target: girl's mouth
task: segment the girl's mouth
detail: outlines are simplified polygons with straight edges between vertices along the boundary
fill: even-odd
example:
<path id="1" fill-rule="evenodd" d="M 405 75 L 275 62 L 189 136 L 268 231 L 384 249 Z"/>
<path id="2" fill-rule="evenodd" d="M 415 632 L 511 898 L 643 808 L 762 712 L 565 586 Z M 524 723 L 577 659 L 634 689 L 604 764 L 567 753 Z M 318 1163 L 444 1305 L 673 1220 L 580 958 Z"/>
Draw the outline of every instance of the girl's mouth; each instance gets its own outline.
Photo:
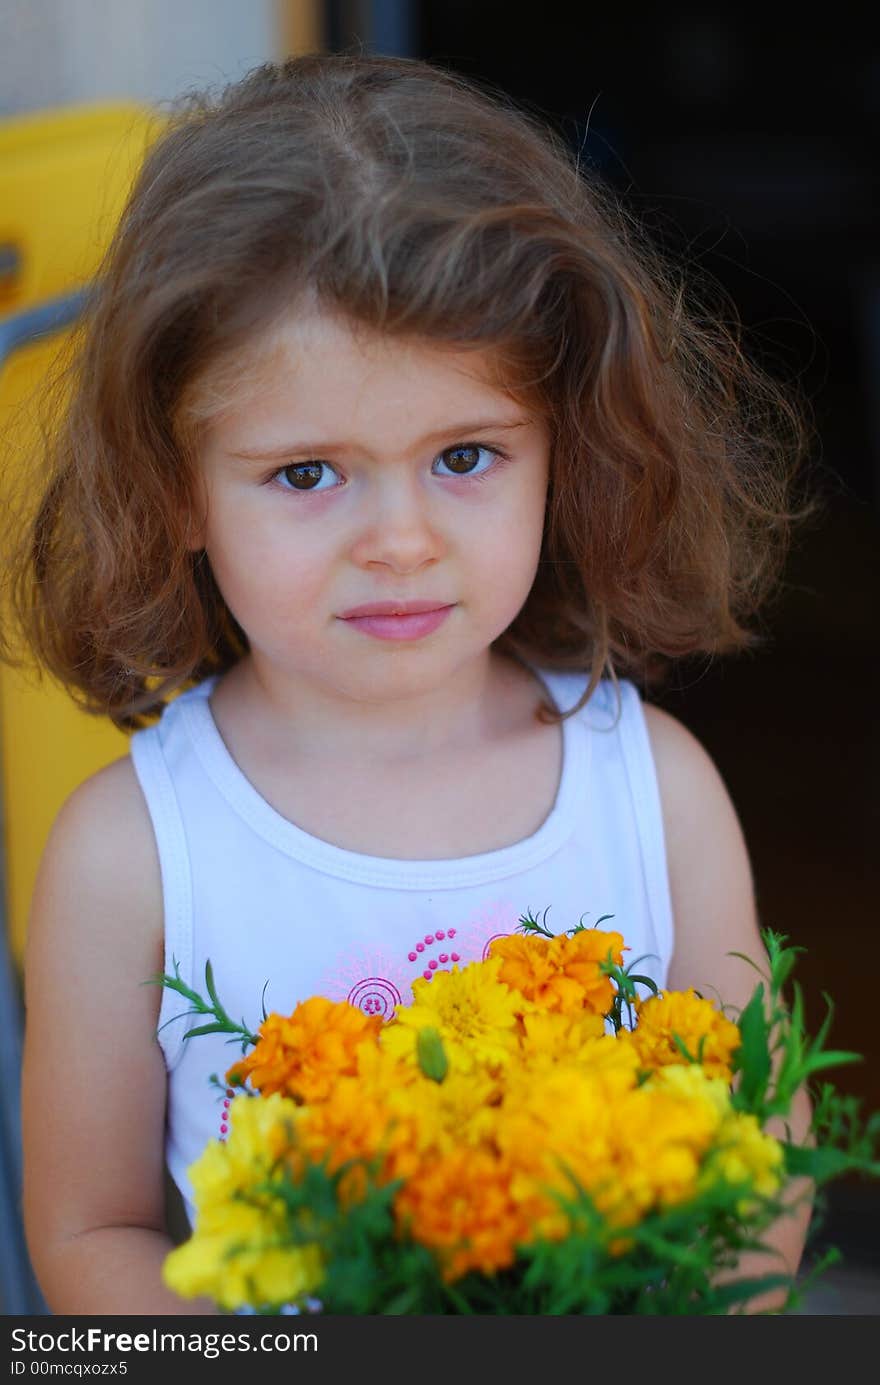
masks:
<path id="1" fill-rule="evenodd" d="M 454 607 L 452 604 L 413 614 L 378 614 L 349 617 L 345 618 L 345 623 L 375 638 L 393 641 L 406 641 L 420 639 L 431 633 L 441 625 Z"/>

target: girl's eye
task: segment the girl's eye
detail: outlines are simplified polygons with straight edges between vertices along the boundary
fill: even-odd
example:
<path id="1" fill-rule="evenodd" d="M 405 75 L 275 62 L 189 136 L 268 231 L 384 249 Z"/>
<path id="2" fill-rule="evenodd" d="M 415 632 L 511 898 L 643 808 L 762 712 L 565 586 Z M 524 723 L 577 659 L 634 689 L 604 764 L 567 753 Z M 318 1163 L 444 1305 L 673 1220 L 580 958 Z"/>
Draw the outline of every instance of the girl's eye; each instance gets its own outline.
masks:
<path id="1" fill-rule="evenodd" d="M 459 444 L 445 450 L 436 460 L 441 461 L 448 457 L 449 474 L 458 478 L 480 480 L 491 470 L 495 460 L 503 461 L 503 453 L 478 444 Z M 269 479 L 280 485 L 282 489 L 303 492 L 324 491 L 334 488 L 331 484 L 325 485 L 321 484 L 328 472 L 338 475 L 328 461 L 310 460 L 303 462 L 289 464 L 275 472 Z M 481 470 L 477 470 L 480 453 L 484 453 L 488 460 Z"/>
<path id="2" fill-rule="evenodd" d="M 452 447 L 440 454 L 439 460 L 449 456 L 452 474 L 459 477 L 481 479 L 492 466 L 492 460 L 500 455 L 489 448 L 478 444 L 460 444 Z M 481 453 L 485 453 L 490 459 L 489 464 L 480 471 L 475 470 L 474 454 Z"/>
<path id="3" fill-rule="evenodd" d="M 327 470 L 334 471 L 328 462 L 321 461 L 309 461 L 305 462 L 289 464 L 273 474 L 270 479 L 278 482 L 282 489 L 305 491 L 325 490 L 333 487 L 321 486 L 320 482 L 323 478 L 322 473 Z M 284 480 L 290 480 L 291 486 L 284 484 Z"/>

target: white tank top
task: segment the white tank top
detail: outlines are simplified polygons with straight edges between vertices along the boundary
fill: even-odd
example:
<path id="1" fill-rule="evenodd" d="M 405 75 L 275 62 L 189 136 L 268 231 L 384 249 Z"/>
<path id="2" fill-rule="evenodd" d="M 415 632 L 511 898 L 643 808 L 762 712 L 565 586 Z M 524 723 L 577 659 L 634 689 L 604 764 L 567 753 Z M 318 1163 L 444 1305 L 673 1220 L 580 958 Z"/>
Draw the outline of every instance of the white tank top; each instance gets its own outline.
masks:
<path id="1" fill-rule="evenodd" d="M 619 680 L 623 708 L 616 724 L 617 701 L 613 684 L 605 678 L 581 712 L 563 722 L 563 766 L 555 804 L 535 834 L 510 846 L 463 858 L 418 860 L 375 857 L 346 850 L 311 835 L 280 815 L 257 791 L 229 754 L 208 703 L 216 676 L 168 703 L 159 722 L 133 734 L 129 748 L 155 831 L 162 876 L 166 967 L 207 998 L 205 963 L 210 959 L 220 1000 L 230 1016 L 256 1033 L 264 1009 L 286 1014 L 309 995 L 320 994 L 390 1019 L 396 1004 L 412 1000 L 412 980 L 483 957 L 492 938 L 516 932 L 520 917 L 529 911 L 555 933 L 611 915 L 600 927 L 621 932 L 628 947 L 623 963 L 644 958 L 637 969 L 664 987 L 673 944 L 673 923 L 659 791 L 640 695 L 629 680 Z M 210 1140 L 226 1137 L 231 1093 L 213 1085 L 242 1053 L 221 1034 L 182 1039 L 194 1021 L 181 1018 L 188 1002 L 165 989 L 157 1030 L 168 1071 L 166 1162 L 193 1221 L 188 1168 Z M 587 675 L 534 669 L 560 710 L 571 709 L 586 686 Z"/>

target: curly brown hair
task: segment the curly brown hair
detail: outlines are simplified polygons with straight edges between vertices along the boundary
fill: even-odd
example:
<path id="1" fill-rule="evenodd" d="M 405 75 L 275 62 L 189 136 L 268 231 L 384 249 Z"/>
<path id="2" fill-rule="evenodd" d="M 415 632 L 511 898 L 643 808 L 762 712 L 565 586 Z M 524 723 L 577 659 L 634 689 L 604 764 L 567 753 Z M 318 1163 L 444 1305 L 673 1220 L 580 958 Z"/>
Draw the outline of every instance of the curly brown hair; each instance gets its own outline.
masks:
<path id="1" fill-rule="evenodd" d="M 307 293 L 369 328 L 488 352 L 509 391 L 545 411 L 553 439 L 542 552 L 531 593 L 496 648 L 552 669 L 590 671 L 582 707 L 606 672 L 657 687 L 678 659 L 748 649 L 765 638 L 745 626 L 780 578 L 792 527 L 820 506 L 815 496 L 792 508 L 792 488 L 811 439 L 803 401 L 744 355 L 736 315 L 719 286 L 674 264 L 594 173 L 588 177 L 559 132 L 499 90 L 415 58 L 317 53 L 261 66 L 221 92 L 185 96 L 148 152 L 54 388 L 61 404 L 25 485 L 38 478 L 37 504 L 14 509 L 4 575 L 10 610 L 30 649 L 85 709 L 129 730 L 155 719 L 174 692 L 232 666 L 248 649 L 247 637 L 223 602 L 205 554 L 191 549 L 200 432 L 240 370 L 242 345 Z M 0 636 L 0 656 L 20 666 L 9 630 Z"/>

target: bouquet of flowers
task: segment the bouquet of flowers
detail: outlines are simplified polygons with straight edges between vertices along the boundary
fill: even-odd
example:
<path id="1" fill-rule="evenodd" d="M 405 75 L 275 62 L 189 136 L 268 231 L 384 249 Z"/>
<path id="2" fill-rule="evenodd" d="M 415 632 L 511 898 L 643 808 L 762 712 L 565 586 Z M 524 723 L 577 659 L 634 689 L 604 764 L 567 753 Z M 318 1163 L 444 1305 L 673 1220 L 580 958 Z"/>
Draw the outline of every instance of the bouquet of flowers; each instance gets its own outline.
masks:
<path id="1" fill-rule="evenodd" d="M 820 1071 L 858 1056 L 824 1049 L 831 1012 L 814 1040 L 806 1038 L 799 987 L 790 1011 L 781 1000 L 797 951 L 770 930 L 763 933 L 770 969 L 735 1022 L 695 991 L 659 993 L 651 979 L 623 966 L 623 936 L 580 925 L 556 937 L 527 913 L 518 934 L 494 940 L 486 959 L 413 983 L 413 1000 L 390 1023 L 315 995 L 287 1016 L 265 1015 L 256 1035 L 223 1010 L 208 963 L 205 999 L 175 976 L 155 978 L 185 997 L 202 1022 L 186 1034 L 226 1032 L 242 1051 L 221 1085 L 237 1087 L 227 1140 L 211 1142 L 190 1170 L 196 1208 L 193 1235 L 167 1256 L 163 1277 L 181 1297 L 208 1295 L 225 1311 L 322 1311 L 343 1314 L 707 1314 L 733 1311 L 758 1291 L 785 1285 L 789 1310 L 803 1291 L 782 1273 L 749 1280 L 730 1278 L 741 1252 L 761 1247 L 761 1235 L 786 1210 L 791 1180 L 805 1175 L 818 1187 L 846 1171 L 879 1174 L 880 1114 L 863 1122 L 856 1102 L 823 1083 L 814 1094 L 811 1134 L 801 1145 L 768 1134 L 767 1121 L 788 1114 L 794 1093 Z"/>

